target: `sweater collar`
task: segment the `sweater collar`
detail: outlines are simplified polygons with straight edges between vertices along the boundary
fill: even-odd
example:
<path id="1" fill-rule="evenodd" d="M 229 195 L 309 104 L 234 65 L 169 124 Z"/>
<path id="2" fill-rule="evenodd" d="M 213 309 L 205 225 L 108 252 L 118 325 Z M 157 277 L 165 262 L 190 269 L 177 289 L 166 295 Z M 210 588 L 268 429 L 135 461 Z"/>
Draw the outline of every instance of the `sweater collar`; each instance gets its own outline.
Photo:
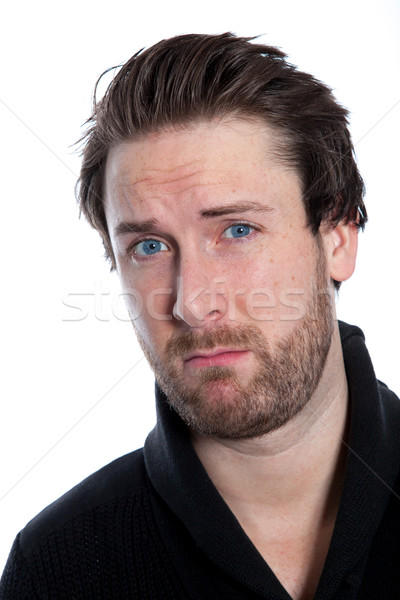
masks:
<path id="1" fill-rule="evenodd" d="M 397 461 L 400 451 L 398 402 L 394 395 L 377 383 L 361 330 L 339 322 L 350 399 L 351 417 L 349 448 L 344 488 L 330 548 L 315 599 L 330 598 L 346 574 L 351 573 L 369 547 L 388 501 L 398 468 Z M 144 453 L 147 471 L 154 487 L 170 508 L 183 523 L 196 543 L 217 566 L 249 588 L 271 599 L 289 599 L 288 595 L 249 539 L 207 475 L 191 444 L 187 428 L 169 404 L 161 390 L 156 385 L 157 424 L 146 440 Z"/>
<path id="2" fill-rule="evenodd" d="M 373 539 L 389 500 L 399 469 L 400 441 L 398 434 L 400 422 L 400 406 L 398 398 L 383 384 L 376 379 L 370 357 L 365 344 L 364 334 L 359 328 L 339 322 L 343 353 L 350 399 L 350 430 L 345 482 L 330 548 L 315 599 L 325 598 L 327 587 L 333 592 L 340 584 L 342 578 L 353 571 L 360 576 Z"/>

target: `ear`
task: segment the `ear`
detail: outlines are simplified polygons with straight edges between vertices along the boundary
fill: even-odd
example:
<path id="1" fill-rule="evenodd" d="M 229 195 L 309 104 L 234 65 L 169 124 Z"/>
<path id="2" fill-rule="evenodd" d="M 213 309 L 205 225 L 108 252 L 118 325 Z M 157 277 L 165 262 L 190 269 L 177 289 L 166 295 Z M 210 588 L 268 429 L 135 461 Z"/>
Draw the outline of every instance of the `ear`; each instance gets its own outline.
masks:
<path id="1" fill-rule="evenodd" d="M 356 225 L 352 222 L 347 223 L 342 221 L 335 227 L 327 228 L 321 231 L 322 238 L 324 242 L 328 271 L 332 279 L 340 282 L 348 279 L 353 273 L 355 268 L 358 243 L 358 230 Z"/>

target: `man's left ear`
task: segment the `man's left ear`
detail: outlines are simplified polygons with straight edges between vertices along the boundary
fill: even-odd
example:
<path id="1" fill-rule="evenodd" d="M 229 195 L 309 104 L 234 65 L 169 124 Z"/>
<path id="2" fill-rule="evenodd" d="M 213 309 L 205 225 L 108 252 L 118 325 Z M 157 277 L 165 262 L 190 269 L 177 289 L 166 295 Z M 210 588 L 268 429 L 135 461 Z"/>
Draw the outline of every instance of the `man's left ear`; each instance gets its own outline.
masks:
<path id="1" fill-rule="evenodd" d="M 327 228 L 321 232 L 324 243 L 328 270 L 331 278 L 336 281 L 346 281 L 353 273 L 355 268 L 358 243 L 358 230 L 354 222 L 348 222 L 342 221 L 335 227 Z"/>

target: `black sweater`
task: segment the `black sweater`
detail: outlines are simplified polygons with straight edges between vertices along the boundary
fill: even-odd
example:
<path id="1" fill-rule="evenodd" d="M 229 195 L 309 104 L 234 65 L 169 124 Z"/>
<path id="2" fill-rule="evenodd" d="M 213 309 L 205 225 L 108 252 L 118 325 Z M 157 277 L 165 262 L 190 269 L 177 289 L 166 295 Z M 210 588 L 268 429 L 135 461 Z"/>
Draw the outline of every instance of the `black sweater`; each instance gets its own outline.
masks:
<path id="1" fill-rule="evenodd" d="M 88 478 L 38 515 L 17 536 L 0 583 L 0 600 L 88 600 L 133 599 L 248 600 L 252 599 L 289 600 L 289 596 L 255 548 L 211 482 L 191 446 L 186 428 L 167 403 L 161 392 L 157 390 L 158 421 L 156 427 L 147 438 L 145 448 L 120 458 Z M 376 380 L 360 329 L 341 324 L 341 334 L 351 401 L 351 430 L 345 484 L 330 548 L 315 598 L 319 600 L 392 600 L 400 597 L 400 404 L 395 395 Z"/>

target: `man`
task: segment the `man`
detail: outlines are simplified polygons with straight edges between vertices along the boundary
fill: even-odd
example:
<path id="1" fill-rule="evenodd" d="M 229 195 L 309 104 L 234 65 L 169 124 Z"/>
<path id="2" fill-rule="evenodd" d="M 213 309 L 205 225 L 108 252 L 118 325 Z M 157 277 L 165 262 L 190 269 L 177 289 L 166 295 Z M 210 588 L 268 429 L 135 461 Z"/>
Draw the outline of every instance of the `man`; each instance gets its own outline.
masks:
<path id="1" fill-rule="evenodd" d="M 227 34 L 218 36 L 188 35 L 163 41 L 129 60 L 114 78 L 102 100 L 95 105 L 87 133 L 78 192 L 81 210 L 102 236 L 108 258 L 118 273 L 138 339 L 155 373 L 158 420 L 143 449 L 117 460 L 86 480 L 36 517 L 17 537 L 1 582 L 0 598 L 257 599 L 381 599 L 397 597 L 400 589 L 399 402 L 375 377 L 360 329 L 336 321 L 333 293 L 354 271 L 358 231 L 366 223 L 362 181 L 355 165 L 345 112 L 324 85 L 287 63 L 281 51 Z"/>

